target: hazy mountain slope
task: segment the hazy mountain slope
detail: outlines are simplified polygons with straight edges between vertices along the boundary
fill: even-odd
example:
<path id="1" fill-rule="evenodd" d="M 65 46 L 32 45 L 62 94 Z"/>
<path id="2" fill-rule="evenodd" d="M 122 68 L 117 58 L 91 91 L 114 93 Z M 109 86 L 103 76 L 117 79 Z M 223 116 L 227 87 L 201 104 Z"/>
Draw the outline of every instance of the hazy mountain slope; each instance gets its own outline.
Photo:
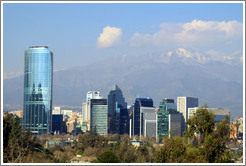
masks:
<path id="1" fill-rule="evenodd" d="M 243 101 L 242 64 L 228 64 L 219 62 L 199 63 L 192 59 L 185 59 L 174 55 L 169 57 L 165 57 L 157 53 L 156 54 L 133 56 L 127 55 L 114 57 L 88 66 L 73 68 L 66 70 L 54 72 L 54 89 L 53 104 L 58 105 L 80 105 L 85 99 L 87 90 L 97 90 L 101 92 L 104 97 L 107 97 L 111 87 L 116 83 L 121 88 L 128 104 L 133 104 L 135 97 L 149 97 L 153 98 L 155 107 L 158 107 L 161 100 L 166 97 L 174 98 L 176 100 L 177 96 L 191 96 L 198 97 L 201 106 L 206 102 L 212 107 L 217 107 L 228 108 L 236 115 L 242 115 Z M 23 77 L 19 77 L 11 79 L 4 80 L 4 104 L 22 104 L 22 93 Z"/>

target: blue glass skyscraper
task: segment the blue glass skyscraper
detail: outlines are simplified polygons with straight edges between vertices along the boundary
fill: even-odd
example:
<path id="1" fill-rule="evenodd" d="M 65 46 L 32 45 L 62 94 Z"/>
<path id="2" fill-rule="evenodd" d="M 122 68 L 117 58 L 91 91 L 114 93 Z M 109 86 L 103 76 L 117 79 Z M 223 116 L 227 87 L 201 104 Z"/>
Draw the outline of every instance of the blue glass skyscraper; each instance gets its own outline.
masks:
<path id="1" fill-rule="evenodd" d="M 142 115 L 141 107 L 153 107 L 153 100 L 150 98 L 137 98 L 135 99 L 133 115 L 132 118 L 133 116 L 133 123 L 132 127 L 133 135 L 142 135 L 143 133 L 142 129 L 143 131 L 142 125 L 143 127 L 143 122 L 142 118 L 144 118 L 140 115 Z"/>
<path id="2" fill-rule="evenodd" d="M 52 129 L 52 97 L 53 75 L 53 53 L 49 50 L 47 46 L 33 46 L 25 51 L 24 64 L 24 84 L 23 107 L 23 130 L 29 130 L 35 134 L 41 134 L 46 132 L 50 132 Z"/>
<path id="3" fill-rule="evenodd" d="M 129 117 L 127 107 L 127 103 L 126 103 L 121 90 L 116 84 L 111 90 L 108 95 L 108 110 L 109 124 L 108 133 L 111 134 L 128 134 L 129 132 Z"/>

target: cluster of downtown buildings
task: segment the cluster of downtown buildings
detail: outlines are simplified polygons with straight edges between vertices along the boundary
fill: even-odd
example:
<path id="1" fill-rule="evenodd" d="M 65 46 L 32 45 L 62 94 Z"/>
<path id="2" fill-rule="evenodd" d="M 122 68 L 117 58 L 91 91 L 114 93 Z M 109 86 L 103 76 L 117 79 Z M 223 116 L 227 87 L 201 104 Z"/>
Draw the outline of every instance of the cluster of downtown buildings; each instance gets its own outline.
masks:
<path id="1" fill-rule="evenodd" d="M 25 52 L 24 71 L 24 85 L 23 108 L 23 113 L 22 126 L 24 130 L 29 130 L 34 134 L 38 134 L 58 132 L 60 133 L 64 132 L 81 131 L 81 132 L 94 131 L 101 135 L 116 134 L 129 134 L 130 137 L 153 137 L 157 138 L 167 136 L 182 136 L 183 131 L 186 129 L 186 122 L 194 113 L 198 108 L 198 98 L 190 97 L 177 97 L 177 104 L 175 104 L 174 99 L 164 98 L 160 105 L 156 108 L 151 98 L 136 98 L 135 103 L 127 106 L 121 90 L 116 84 L 109 93 L 107 99 L 102 97 L 99 91 L 88 91 L 86 95 L 86 100 L 82 104 L 82 112 L 73 121 L 73 112 L 65 111 L 61 112 L 60 110 L 52 109 L 53 71 L 53 53 L 45 46 L 32 46 Z M 215 114 L 215 121 L 218 122 L 225 119 L 226 115 L 230 114 L 228 110 L 220 109 L 208 109 Z M 67 117 L 64 125 L 64 117 L 65 113 Z M 72 129 L 67 129 L 72 126 Z"/>

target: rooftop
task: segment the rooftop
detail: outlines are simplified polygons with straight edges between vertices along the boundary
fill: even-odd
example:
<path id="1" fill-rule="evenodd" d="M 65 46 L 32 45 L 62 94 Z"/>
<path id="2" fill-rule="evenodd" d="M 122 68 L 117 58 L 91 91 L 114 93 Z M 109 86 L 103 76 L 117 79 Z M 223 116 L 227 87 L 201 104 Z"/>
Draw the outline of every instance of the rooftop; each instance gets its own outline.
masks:
<path id="1" fill-rule="evenodd" d="M 117 85 L 116 83 L 112 88 L 111 90 L 113 91 L 120 90 L 121 90 Z"/>
<path id="2" fill-rule="evenodd" d="M 41 49 L 45 48 L 48 49 L 48 46 L 30 46 L 29 49 Z"/>

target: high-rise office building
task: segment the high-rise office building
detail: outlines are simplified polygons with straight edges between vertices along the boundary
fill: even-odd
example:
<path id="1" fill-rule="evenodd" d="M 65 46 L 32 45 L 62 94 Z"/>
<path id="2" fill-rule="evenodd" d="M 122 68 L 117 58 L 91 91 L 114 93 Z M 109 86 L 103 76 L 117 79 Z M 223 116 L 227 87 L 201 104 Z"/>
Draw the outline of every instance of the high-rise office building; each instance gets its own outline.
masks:
<path id="1" fill-rule="evenodd" d="M 86 131 L 89 131 L 90 130 L 90 126 L 91 122 L 90 124 L 91 114 L 91 99 L 104 99 L 102 98 L 104 97 L 100 96 L 100 92 L 98 91 L 88 91 L 86 95 L 86 101 L 82 103 L 82 108 L 83 122 L 86 123 Z"/>
<path id="2" fill-rule="evenodd" d="M 158 123 L 157 124 L 157 129 L 158 127 L 157 132 L 158 136 L 167 136 L 169 131 L 169 111 L 175 111 L 176 109 L 176 105 L 175 107 L 174 101 L 173 99 L 169 99 L 165 98 L 161 103 L 160 101 L 159 111 L 158 109 L 157 115 L 157 119 Z"/>
<path id="3" fill-rule="evenodd" d="M 109 126 L 108 133 L 113 134 L 117 134 L 115 133 L 122 134 L 128 133 L 129 127 L 128 128 L 129 120 L 129 119 L 127 107 L 127 103 L 126 103 L 121 90 L 117 85 L 115 85 L 110 92 L 108 96 L 108 110 Z"/>
<path id="4" fill-rule="evenodd" d="M 141 115 L 142 113 L 141 118 L 142 116 L 141 120 L 142 126 L 141 124 L 142 131 L 142 135 L 145 137 L 156 137 L 156 132 L 157 134 L 156 130 L 157 128 L 156 125 L 157 127 L 156 121 L 157 123 L 156 117 L 157 117 L 156 113 L 156 109 L 153 107 L 142 107 L 141 110 Z"/>
<path id="5" fill-rule="evenodd" d="M 35 134 L 40 134 L 52 131 L 52 97 L 53 75 L 53 53 L 49 50 L 47 46 L 32 46 L 34 47 L 29 47 L 29 49 L 25 51 L 24 66 L 24 83 L 23 106 L 23 121 L 22 125 L 24 130 L 29 130 Z"/>
<path id="6" fill-rule="evenodd" d="M 169 114 L 169 137 L 172 136 L 182 136 L 183 132 L 182 127 L 184 124 L 184 118 L 182 114 L 176 111 L 177 112 L 173 112 Z"/>
<path id="7" fill-rule="evenodd" d="M 102 99 L 102 96 L 100 96 L 100 92 L 98 91 L 88 91 L 87 94 L 86 101 L 88 102 L 92 99 Z"/>
<path id="8" fill-rule="evenodd" d="M 196 111 L 200 108 L 196 107 L 191 107 L 193 108 L 188 108 L 188 119 L 191 119 L 194 115 L 195 112 L 196 114 Z"/>
<path id="9" fill-rule="evenodd" d="M 131 131 L 130 135 L 143 135 L 143 116 L 142 111 L 143 107 L 149 107 L 154 108 L 153 105 L 153 100 L 150 98 L 136 98 L 132 112 L 130 116 L 131 116 L 131 122 L 130 127 L 131 127 L 130 131 Z"/>
<path id="10" fill-rule="evenodd" d="M 190 97 L 177 97 L 177 111 L 183 114 L 183 115 L 185 122 L 184 126 L 182 126 L 182 130 L 183 132 L 186 128 L 186 122 L 188 119 L 188 108 L 198 107 L 198 98 Z"/>
<path id="11" fill-rule="evenodd" d="M 55 133 L 59 133 L 59 134 L 63 133 L 63 115 L 61 114 L 53 114 L 52 117 L 52 131 Z"/>
<path id="12" fill-rule="evenodd" d="M 120 108 L 120 130 L 119 134 L 129 134 L 129 112 L 127 108 Z"/>
<path id="13" fill-rule="evenodd" d="M 174 102 L 174 99 L 170 99 L 166 98 L 160 103 L 159 109 L 157 112 L 157 134 L 159 138 L 161 138 L 165 136 L 181 136 L 183 131 L 180 129 L 182 129 L 182 125 L 184 125 L 184 119 L 182 114 L 178 112 L 177 111 L 176 106 Z"/>
<path id="14" fill-rule="evenodd" d="M 107 135 L 108 131 L 108 112 L 107 99 L 92 99 L 90 100 L 91 106 L 90 130 L 93 131 L 95 131 L 99 134 L 103 135 Z"/>

